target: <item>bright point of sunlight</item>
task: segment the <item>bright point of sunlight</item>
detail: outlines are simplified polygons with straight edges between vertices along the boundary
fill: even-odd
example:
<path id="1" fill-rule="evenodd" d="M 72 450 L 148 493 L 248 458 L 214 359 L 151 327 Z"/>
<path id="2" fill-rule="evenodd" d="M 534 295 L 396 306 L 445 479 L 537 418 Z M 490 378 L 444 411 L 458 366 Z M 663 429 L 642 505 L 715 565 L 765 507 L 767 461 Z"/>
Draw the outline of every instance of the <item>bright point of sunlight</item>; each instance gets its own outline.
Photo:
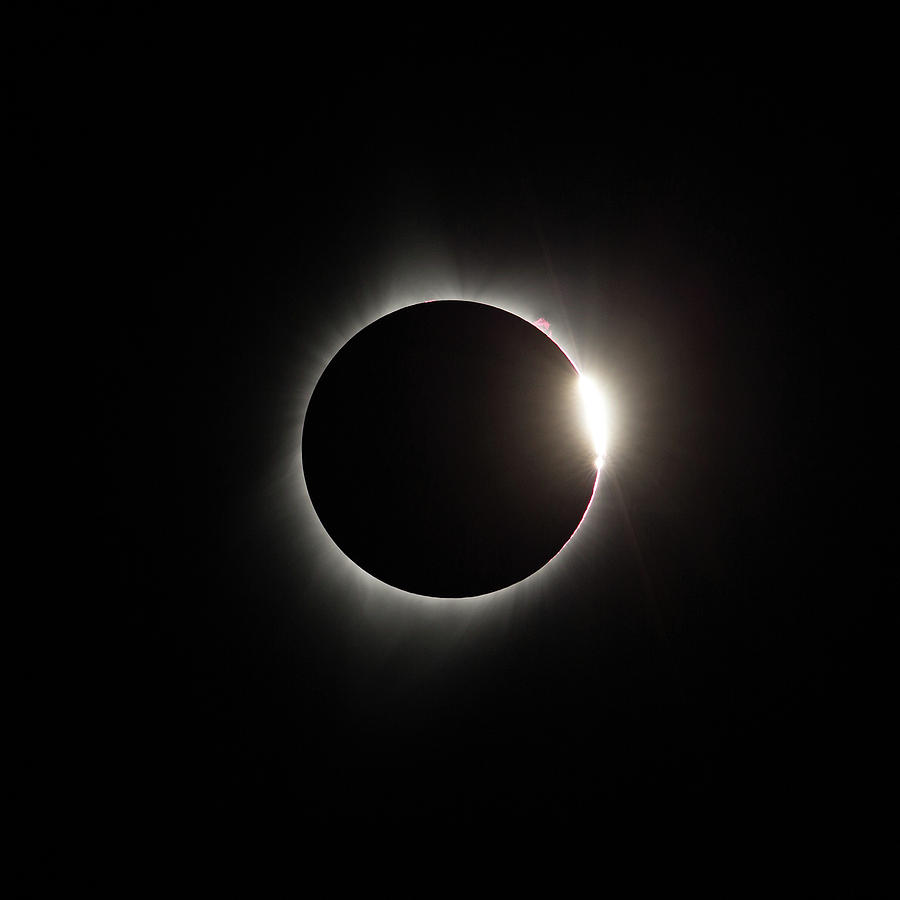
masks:
<path id="1" fill-rule="evenodd" d="M 579 386 L 583 403 L 585 421 L 593 442 L 596 455 L 595 463 L 598 469 L 603 465 L 606 454 L 608 420 L 606 406 L 603 396 L 594 381 L 588 377 L 582 375 L 579 379 Z"/>

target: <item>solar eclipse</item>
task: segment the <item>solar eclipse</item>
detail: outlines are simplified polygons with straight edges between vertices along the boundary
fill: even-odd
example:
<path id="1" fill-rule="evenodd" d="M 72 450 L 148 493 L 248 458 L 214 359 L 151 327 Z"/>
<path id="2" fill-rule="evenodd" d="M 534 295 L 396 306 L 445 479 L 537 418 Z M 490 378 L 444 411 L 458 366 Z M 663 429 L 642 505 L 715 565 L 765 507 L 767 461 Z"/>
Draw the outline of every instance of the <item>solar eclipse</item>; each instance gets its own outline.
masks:
<path id="1" fill-rule="evenodd" d="M 572 537 L 590 505 L 606 448 L 606 415 L 599 391 L 590 379 L 582 377 L 565 352 L 541 329 L 509 312 L 478 302 L 438 301 L 405 307 L 375 321 L 352 337 L 327 365 L 312 394 L 303 424 L 302 456 L 305 481 L 314 510 L 331 539 L 353 563 L 388 586 L 431 597 L 474 597 L 509 587 L 538 572 Z"/>

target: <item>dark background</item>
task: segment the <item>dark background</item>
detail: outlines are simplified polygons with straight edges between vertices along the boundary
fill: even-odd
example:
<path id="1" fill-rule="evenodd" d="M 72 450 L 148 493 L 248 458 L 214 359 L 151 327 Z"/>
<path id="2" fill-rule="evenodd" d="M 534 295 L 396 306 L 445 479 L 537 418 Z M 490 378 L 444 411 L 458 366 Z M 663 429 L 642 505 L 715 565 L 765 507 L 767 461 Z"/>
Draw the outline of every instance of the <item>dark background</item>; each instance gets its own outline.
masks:
<path id="1" fill-rule="evenodd" d="M 887 57 L 874 40 L 835 29 L 715 26 L 688 46 L 674 36 L 656 47 L 577 24 L 524 30 L 466 21 L 430 23 L 279 21 L 48 12 L 17 41 L 14 122 L 27 156 L 25 228 L 44 248 L 36 282 L 55 293 L 40 309 L 77 329 L 81 367 L 93 380 L 80 401 L 77 440 L 92 460 L 76 479 L 94 532 L 70 591 L 91 624 L 75 671 L 91 673 L 77 704 L 62 668 L 46 667 L 57 740 L 42 742 L 28 773 L 65 815 L 142 833 L 280 826 L 369 833 L 540 833 L 604 828 L 816 836 L 868 823 L 886 799 L 882 651 L 875 649 L 877 524 L 857 503 L 873 433 L 859 402 L 875 386 L 860 334 L 877 330 L 885 289 L 874 274 L 890 243 L 882 222 L 892 201 L 885 136 Z M 523 300 L 598 370 L 618 415 L 587 549 L 538 596 L 470 607 L 363 598 L 318 565 L 293 479 L 309 373 L 391 296 Z"/>

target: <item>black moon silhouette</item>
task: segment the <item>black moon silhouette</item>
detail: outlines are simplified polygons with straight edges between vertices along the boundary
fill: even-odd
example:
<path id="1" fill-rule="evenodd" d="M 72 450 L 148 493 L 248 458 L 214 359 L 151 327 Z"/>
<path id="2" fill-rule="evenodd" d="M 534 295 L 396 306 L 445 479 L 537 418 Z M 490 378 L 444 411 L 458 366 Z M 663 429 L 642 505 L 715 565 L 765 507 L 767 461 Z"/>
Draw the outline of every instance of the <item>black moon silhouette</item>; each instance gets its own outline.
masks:
<path id="1" fill-rule="evenodd" d="M 377 320 L 350 339 L 326 367 L 311 396 L 303 426 L 302 455 L 304 474 L 314 510 L 336 545 L 361 568 L 387 584 L 414 593 L 437 597 L 478 596 L 515 584 L 543 567 L 573 535 L 590 503 L 596 477 L 596 451 L 584 418 L 576 369 L 558 346 L 543 332 L 525 320 L 494 307 L 467 301 L 434 301 L 407 307 Z"/>

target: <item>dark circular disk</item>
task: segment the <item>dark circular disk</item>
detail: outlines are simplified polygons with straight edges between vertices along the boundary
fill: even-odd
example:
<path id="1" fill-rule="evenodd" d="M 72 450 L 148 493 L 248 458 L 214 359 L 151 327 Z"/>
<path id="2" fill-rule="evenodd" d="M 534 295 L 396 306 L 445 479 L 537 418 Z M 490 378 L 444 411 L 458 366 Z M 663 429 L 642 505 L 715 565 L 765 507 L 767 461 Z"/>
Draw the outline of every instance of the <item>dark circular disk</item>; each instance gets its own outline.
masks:
<path id="1" fill-rule="evenodd" d="M 525 320 L 492 306 L 466 301 L 435 301 L 410 306 L 379 319 L 351 338 L 326 367 L 311 396 L 303 426 L 302 451 L 304 473 L 312 505 L 329 535 L 351 560 L 386 584 L 415 593 L 439 597 L 477 596 L 514 584 L 543 567 L 573 535 L 590 501 L 596 475 L 593 442 L 584 423 L 576 369 L 552 339 Z"/>

